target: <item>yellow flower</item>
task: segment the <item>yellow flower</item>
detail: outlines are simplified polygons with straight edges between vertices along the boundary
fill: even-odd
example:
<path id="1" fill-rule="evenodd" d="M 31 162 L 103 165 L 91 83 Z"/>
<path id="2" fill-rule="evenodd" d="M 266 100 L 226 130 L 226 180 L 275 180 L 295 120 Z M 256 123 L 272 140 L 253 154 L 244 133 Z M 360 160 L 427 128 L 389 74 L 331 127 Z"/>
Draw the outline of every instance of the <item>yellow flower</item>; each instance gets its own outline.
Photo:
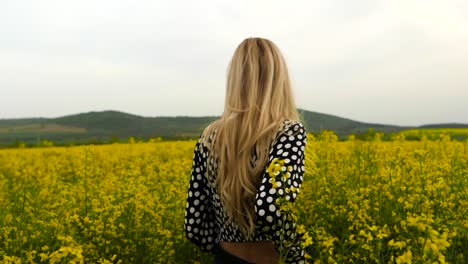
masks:
<path id="1" fill-rule="evenodd" d="M 272 188 L 275 189 L 279 188 L 278 187 L 278 184 L 275 180 L 272 184 Z"/>
<path id="2" fill-rule="evenodd" d="M 302 225 L 298 225 L 297 227 L 297 231 L 300 235 L 301 234 L 305 233 L 305 230 L 303 225 L 301 224 Z"/>
<path id="3" fill-rule="evenodd" d="M 86 262 L 109 263 L 137 262 L 154 263 L 186 263 L 188 257 L 196 261 L 203 259 L 203 252 L 185 251 L 186 238 L 178 222 L 169 219 L 183 219 L 183 209 L 189 178 L 187 174 L 192 163 L 190 150 L 192 142 L 155 140 L 148 144 L 124 144 L 89 146 L 7 149 L 0 149 L 0 203 L 8 204 L 0 211 L 0 228 L 4 252 L 0 253 L 6 263 L 29 263 L 33 261 L 52 263 L 82 263 Z M 278 219 L 293 219 L 304 226 L 293 225 L 292 229 L 304 232 L 298 241 L 284 241 L 284 247 L 291 246 L 307 247 L 313 242 L 316 247 L 313 251 L 316 263 L 411 263 L 427 263 L 462 262 L 463 238 L 468 225 L 463 209 L 468 206 L 461 190 L 466 189 L 466 181 L 460 181 L 460 176 L 468 173 L 466 166 L 468 140 L 450 140 L 447 133 L 439 139 L 439 131 L 435 130 L 424 142 L 407 141 L 402 137 L 392 142 L 359 140 L 337 142 L 333 134 L 328 132 L 316 137 L 307 134 L 310 146 L 305 147 L 304 180 L 301 187 L 302 196 L 295 202 L 301 210 L 297 215 L 291 199 L 300 190 L 286 183 L 293 177 L 292 167 L 279 157 L 267 164 L 269 184 L 276 188 L 275 208 L 279 208 Z M 343 240 L 331 240 L 337 230 L 348 231 Z M 144 255 L 140 249 L 149 247 L 161 249 L 153 254 Z M 382 258 L 381 251 L 392 252 Z"/>
<path id="4" fill-rule="evenodd" d="M 41 258 L 41 262 L 43 262 L 48 259 L 48 254 L 44 253 L 40 253 L 39 255 Z"/>
<path id="5" fill-rule="evenodd" d="M 404 263 L 412 263 L 412 254 L 411 250 L 406 251 L 403 255 L 397 257 L 396 262 L 397 264 Z"/>
<path id="6" fill-rule="evenodd" d="M 267 173 L 268 172 L 270 177 L 276 177 L 276 176 L 281 170 L 282 165 L 283 167 L 284 161 L 285 160 L 280 160 L 279 158 L 274 158 L 271 162 L 267 169 Z"/>

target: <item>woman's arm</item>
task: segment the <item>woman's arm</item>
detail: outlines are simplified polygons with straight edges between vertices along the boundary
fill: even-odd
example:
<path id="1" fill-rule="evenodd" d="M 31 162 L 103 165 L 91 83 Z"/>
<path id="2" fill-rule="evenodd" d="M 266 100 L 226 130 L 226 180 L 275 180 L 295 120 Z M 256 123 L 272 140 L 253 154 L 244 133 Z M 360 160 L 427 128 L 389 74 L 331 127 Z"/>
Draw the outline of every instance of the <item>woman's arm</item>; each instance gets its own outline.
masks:
<path id="1" fill-rule="evenodd" d="M 197 142 L 194 150 L 192 168 L 191 173 L 191 177 L 188 190 L 184 226 L 186 237 L 203 251 L 207 252 L 211 252 L 214 247 L 215 241 L 215 215 L 212 211 L 211 204 L 209 201 L 209 189 L 208 189 L 205 175 L 207 163 L 206 159 L 207 155 L 207 149 L 201 142 L 201 135 Z"/>
<path id="2" fill-rule="evenodd" d="M 279 205 L 276 201 L 282 201 L 284 206 L 292 205 L 294 202 L 302 184 L 304 171 L 304 154 L 307 141 L 305 128 L 299 121 L 288 125 L 282 133 L 278 136 L 276 141 L 270 151 L 268 165 L 263 174 L 262 181 L 256 195 L 256 205 L 255 207 L 257 218 L 264 231 L 273 241 L 277 250 L 281 253 L 286 254 L 285 259 L 287 263 L 305 263 L 304 251 L 300 246 L 300 240 L 302 235 L 297 232 L 297 225 L 294 217 L 288 216 L 285 210 L 280 210 Z"/>

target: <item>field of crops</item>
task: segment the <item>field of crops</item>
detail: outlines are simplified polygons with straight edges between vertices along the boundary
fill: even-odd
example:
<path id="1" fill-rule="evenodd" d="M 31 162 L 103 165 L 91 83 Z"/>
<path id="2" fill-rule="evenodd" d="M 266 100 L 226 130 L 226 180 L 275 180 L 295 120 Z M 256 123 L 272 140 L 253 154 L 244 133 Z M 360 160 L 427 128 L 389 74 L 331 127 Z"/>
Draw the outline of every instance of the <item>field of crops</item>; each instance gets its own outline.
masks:
<path id="1" fill-rule="evenodd" d="M 186 197 L 195 141 L 118 144 L 98 146 L 56 147 L 33 149 L 0 150 L 0 261 L 7 263 L 173 263 L 210 263 L 212 256 L 202 253 L 186 240 L 183 228 Z M 398 140 L 387 142 L 373 141 L 367 142 L 352 140 L 339 143 L 333 133 L 325 132 L 316 138 L 308 134 L 304 182 L 297 199 L 298 221 L 305 226 L 313 241 L 307 252 L 315 263 L 468 263 L 468 201 L 467 197 L 468 177 L 468 141 L 451 141 L 447 135 L 435 141 L 410 141 Z"/>
<path id="2" fill-rule="evenodd" d="M 417 129 L 412 129 L 401 131 L 395 134 L 404 135 L 405 138 L 412 140 L 417 140 L 426 139 L 431 140 L 438 139 L 441 134 L 449 134 L 452 139 L 461 140 L 468 140 L 468 128 L 415 128 Z"/>

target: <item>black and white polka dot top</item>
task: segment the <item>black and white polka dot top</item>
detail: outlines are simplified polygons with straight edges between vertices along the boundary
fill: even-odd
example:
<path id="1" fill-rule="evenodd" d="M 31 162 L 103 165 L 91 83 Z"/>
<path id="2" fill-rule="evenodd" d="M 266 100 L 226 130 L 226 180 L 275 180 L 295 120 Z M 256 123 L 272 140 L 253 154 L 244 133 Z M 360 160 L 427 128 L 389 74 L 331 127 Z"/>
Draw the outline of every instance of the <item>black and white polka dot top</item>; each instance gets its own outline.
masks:
<path id="1" fill-rule="evenodd" d="M 217 165 L 207 161 L 208 149 L 201 141 L 201 134 L 195 147 L 185 213 L 185 229 L 186 237 L 203 251 L 212 253 L 215 245 L 221 241 L 235 242 L 272 240 L 277 250 L 284 245 L 285 240 L 300 237 L 296 230 L 297 225 L 294 220 L 283 218 L 274 201 L 281 195 L 283 190 L 274 188 L 269 174 L 267 165 L 263 173 L 261 183 L 257 191 L 255 204 L 256 222 L 255 236 L 248 239 L 241 233 L 236 223 L 229 221 L 225 213 L 216 189 L 214 181 L 215 177 L 213 174 Z M 302 183 L 304 171 L 304 161 L 305 149 L 307 141 L 306 130 L 301 122 L 286 119 L 283 124 L 278 130 L 270 147 L 269 156 L 269 165 L 274 160 L 281 159 L 285 161 L 284 166 L 289 172 L 290 177 L 284 183 L 285 187 L 295 187 L 296 191 L 285 195 L 287 200 L 293 202 L 296 198 Z M 286 258 L 286 263 L 305 263 L 304 250 L 298 246 L 290 246 Z M 208 168 L 208 177 L 203 176 Z"/>

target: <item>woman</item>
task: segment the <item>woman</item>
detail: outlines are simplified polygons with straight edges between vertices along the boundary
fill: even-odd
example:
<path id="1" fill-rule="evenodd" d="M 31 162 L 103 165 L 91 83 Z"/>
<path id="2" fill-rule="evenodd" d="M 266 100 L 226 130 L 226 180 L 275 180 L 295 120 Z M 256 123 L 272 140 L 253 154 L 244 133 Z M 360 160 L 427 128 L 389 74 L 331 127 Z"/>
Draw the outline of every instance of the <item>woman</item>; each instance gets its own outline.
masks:
<path id="1" fill-rule="evenodd" d="M 287 68 L 285 61 L 278 47 L 272 41 L 262 38 L 247 38 L 236 49 L 228 68 L 225 104 L 224 111 L 220 118 L 208 125 L 201 134 L 195 147 L 185 215 L 185 230 L 187 238 L 202 250 L 215 254 L 215 263 L 279 263 L 280 251 L 286 251 L 285 261 L 289 263 L 305 263 L 304 250 L 292 243 L 285 247 L 285 241 L 289 243 L 300 238 L 294 220 L 284 217 L 277 203 L 279 196 L 285 197 L 288 202 L 294 202 L 302 182 L 304 170 L 304 157 L 306 142 L 306 130 L 296 109 Z M 282 161 L 281 168 L 289 177 L 283 182 L 272 180 L 270 169 L 273 161 Z M 277 186 L 290 188 L 287 193 Z"/>

